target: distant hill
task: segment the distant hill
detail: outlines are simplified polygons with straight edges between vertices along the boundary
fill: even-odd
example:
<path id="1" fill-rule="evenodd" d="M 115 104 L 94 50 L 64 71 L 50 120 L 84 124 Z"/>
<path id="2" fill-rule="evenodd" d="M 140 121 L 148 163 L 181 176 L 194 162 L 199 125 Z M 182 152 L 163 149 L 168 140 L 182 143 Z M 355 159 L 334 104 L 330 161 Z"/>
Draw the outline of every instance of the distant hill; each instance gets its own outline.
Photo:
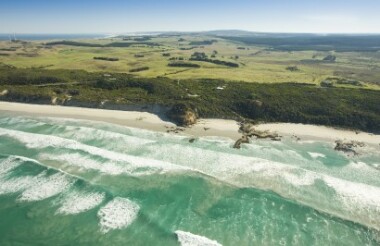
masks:
<path id="1" fill-rule="evenodd" d="M 249 36 L 260 35 L 260 33 L 247 31 L 241 30 L 213 30 L 211 31 L 207 31 L 202 33 L 208 35 L 223 36 Z"/>
<path id="2" fill-rule="evenodd" d="M 235 30 L 223 30 L 219 31 L 204 32 L 207 34 L 233 41 L 235 41 L 250 45 L 259 45 L 268 46 L 276 50 L 291 51 L 313 50 L 320 51 L 354 52 L 352 51 L 365 52 L 374 52 L 380 50 L 380 35 L 361 34 L 363 35 L 355 34 L 331 34 L 327 35 L 317 34 L 300 34 L 278 33 L 262 33 L 250 32 Z"/>

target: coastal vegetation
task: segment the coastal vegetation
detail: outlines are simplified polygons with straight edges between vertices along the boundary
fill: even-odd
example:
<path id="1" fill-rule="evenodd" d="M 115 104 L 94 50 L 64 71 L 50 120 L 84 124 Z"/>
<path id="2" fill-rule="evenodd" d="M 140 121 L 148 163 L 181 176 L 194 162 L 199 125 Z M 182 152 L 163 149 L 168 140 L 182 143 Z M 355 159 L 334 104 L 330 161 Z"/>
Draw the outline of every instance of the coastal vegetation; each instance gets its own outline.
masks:
<path id="1" fill-rule="evenodd" d="M 285 68 L 287 69 L 286 70 L 293 72 L 296 72 L 301 70 L 296 66 L 289 66 Z"/>
<path id="2" fill-rule="evenodd" d="M 59 45 L 74 46 L 93 47 L 126 47 L 142 45 L 151 46 L 159 46 L 159 44 L 151 42 L 114 42 L 106 44 L 93 43 L 89 43 L 73 41 L 56 41 L 54 42 L 49 42 L 45 44 L 48 46 L 55 46 Z"/>
<path id="3" fill-rule="evenodd" d="M 94 57 L 93 59 L 97 60 L 112 61 L 119 61 L 119 58 L 107 57 Z"/>
<path id="4" fill-rule="evenodd" d="M 324 59 L 323 57 L 323 61 L 331 62 L 335 62 L 336 60 L 336 56 L 332 55 L 327 55 Z"/>
<path id="5" fill-rule="evenodd" d="M 79 70 L 22 69 L 2 65 L 0 69 L 0 91 L 8 91 L 1 96 L 0 100 L 21 102 L 44 103 L 50 104 L 53 98 L 58 98 L 63 105 L 100 107 L 102 102 L 107 101 L 111 110 L 114 105 L 149 105 L 156 104 L 169 109 L 179 104 L 192 109 L 201 117 L 213 117 L 235 119 L 249 119 L 258 121 L 277 122 L 275 121 L 317 124 L 359 129 L 369 131 L 380 131 L 380 91 L 367 89 L 334 87 L 326 88 L 310 84 L 289 83 L 271 84 L 248 83 L 242 82 L 207 79 L 178 81 L 167 78 L 138 78 L 126 74 L 114 73 L 110 74 L 98 73 L 91 73 Z M 76 93 L 67 93 L 74 90 Z M 189 95 L 199 95 L 194 97 Z"/>
<path id="6" fill-rule="evenodd" d="M 145 66 L 146 67 L 140 67 L 128 70 L 130 71 L 128 72 L 134 73 L 135 72 L 139 72 L 149 70 L 149 67 Z"/>
<path id="7" fill-rule="evenodd" d="M 211 45 L 217 42 L 217 40 L 204 40 L 202 41 L 193 41 L 188 44 L 191 45 L 198 46 L 203 45 Z"/>
<path id="8" fill-rule="evenodd" d="M 172 62 L 168 64 L 168 66 L 173 67 L 185 67 L 196 68 L 200 68 L 200 65 L 192 63 L 187 62 L 183 62 L 177 61 L 179 62 Z"/>
<path id="9" fill-rule="evenodd" d="M 232 62 L 225 61 L 221 60 L 213 59 L 209 59 L 207 55 L 203 52 L 196 52 L 192 54 L 190 59 L 188 60 L 193 61 L 197 61 L 213 63 L 218 65 L 222 65 L 230 67 L 239 67 L 239 64 Z M 215 54 L 213 54 L 214 56 L 215 58 Z"/>

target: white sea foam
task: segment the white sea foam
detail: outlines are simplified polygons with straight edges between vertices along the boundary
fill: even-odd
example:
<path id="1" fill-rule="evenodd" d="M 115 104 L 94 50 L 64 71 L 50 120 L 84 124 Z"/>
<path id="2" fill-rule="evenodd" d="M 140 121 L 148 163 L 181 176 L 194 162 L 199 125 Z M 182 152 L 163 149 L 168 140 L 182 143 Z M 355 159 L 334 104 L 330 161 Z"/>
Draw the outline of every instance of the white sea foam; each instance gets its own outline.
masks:
<path id="1" fill-rule="evenodd" d="M 301 154 L 296 152 L 297 151 L 291 150 L 283 149 L 284 145 L 284 143 L 278 142 L 274 142 L 280 145 L 281 143 L 282 145 L 277 147 L 273 147 L 273 144 L 270 142 L 262 142 L 264 141 L 253 144 L 249 144 L 245 145 L 245 147 L 250 153 L 254 153 L 255 157 L 266 159 L 275 160 L 277 160 L 283 163 L 299 164 L 301 165 L 307 161 Z"/>
<path id="2" fill-rule="evenodd" d="M 23 164 L 23 162 L 28 161 L 38 163 L 37 161 L 25 157 L 19 156 L 10 156 L 0 162 L 0 195 L 5 194 L 20 192 L 30 187 L 38 181 L 38 177 L 28 176 L 16 177 L 12 178 L 8 176 L 13 170 Z"/>
<path id="3" fill-rule="evenodd" d="M 314 184 L 316 179 L 319 177 L 316 173 L 307 171 L 301 172 L 303 171 L 296 173 L 288 172 L 284 172 L 281 174 L 279 174 L 279 176 L 284 178 L 287 182 L 295 186 L 307 186 L 312 185 Z"/>
<path id="4" fill-rule="evenodd" d="M 273 180 L 273 178 L 290 182 L 295 185 L 309 185 L 313 183 L 316 178 L 311 174 L 305 177 L 304 173 L 308 171 L 307 170 L 294 166 L 260 158 L 250 157 L 227 153 L 179 145 L 173 145 L 168 148 L 162 148 L 155 146 L 148 147 L 150 151 L 147 155 L 155 158 L 159 158 L 169 162 L 174 162 L 214 177 L 218 179 L 232 183 L 239 186 L 248 186 L 257 185 L 256 181 L 264 178 Z M 171 153 L 177 153 L 174 155 Z"/>
<path id="5" fill-rule="evenodd" d="M 132 173 L 122 166 L 110 161 L 103 162 L 89 158 L 91 157 L 84 156 L 78 153 L 56 154 L 58 155 L 49 154 L 45 153 L 39 155 L 39 159 L 47 161 L 58 161 L 70 166 L 74 166 L 79 168 L 79 170 L 83 171 L 94 170 L 103 173 L 111 175 L 119 175 L 123 173 Z"/>
<path id="6" fill-rule="evenodd" d="M 308 152 L 308 153 L 311 157 L 315 159 L 320 158 L 325 158 L 326 156 L 324 154 L 315 152 Z"/>
<path id="7" fill-rule="evenodd" d="M 380 170 L 380 163 L 375 163 L 371 165 L 373 166 L 373 167 Z"/>
<path id="8" fill-rule="evenodd" d="M 340 198 L 346 206 L 347 208 L 356 209 L 361 209 L 361 211 L 366 211 L 375 209 L 380 214 L 380 187 L 377 187 L 361 183 L 353 182 L 336 178 L 330 176 L 324 175 L 323 180 L 326 184 L 335 190 Z"/>
<path id="9" fill-rule="evenodd" d="M 326 181 L 332 188 L 336 188 L 338 192 L 342 193 L 342 189 L 350 187 L 351 192 L 355 191 L 356 202 L 368 202 L 373 205 L 375 204 L 370 197 L 378 194 L 377 190 L 380 188 L 334 177 L 326 174 L 300 167 L 258 158 L 242 156 L 231 154 L 178 145 L 173 145 L 168 148 L 156 148 L 157 146 L 149 147 L 150 152 L 147 156 L 163 159 L 170 162 L 175 162 L 192 168 L 221 180 L 231 182 L 236 185 L 241 186 L 256 186 L 260 180 L 266 179 L 272 183 L 278 183 L 282 180 L 296 187 L 313 185 L 316 180 Z M 375 192 L 371 195 L 366 193 Z M 176 155 L 172 155 L 169 153 L 176 153 Z M 364 186 L 370 189 L 363 189 Z M 380 207 L 380 200 L 377 200 Z M 358 189 L 354 188 L 357 184 Z M 336 183 L 341 184 L 335 186 Z M 195 158 L 188 158 L 190 156 Z M 344 193 L 348 192 L 346 189 Z M 378 197 L 380 199 L 380 194 Z"/>
<path id="10" fill-rule="evenodd" d="M 18 199 L 20 201 L 36 201 L 45 199 L 56 195 L 64 191 L 69 188 L 73 184 L 74 180 L 66 175 L 59 173 L 46 177 L 45 173 L 38 176 L 32 186 L 28 188 L 22 193 Z"/>
<path id="11" fill-rule="evenodd" d="M 24 160 L 25 162 L 25 159 L 21 157 L 15 156 L 10 156 L 5 159 L 3 159 L 0 163 L 0 195 L 19 192 L 24 190 L 28 187 L 34 182 L 34 178 L 30 176 L 11 178 L 7 177 L 7 175 L 11 173 L 14 169 L 21 165 Z"/>
<path id="12" fill-rule="evenodd" d="M 124 163 L 134 174 L 139 175 L 160 174 L 168 172 L 172 172 L 188 170 L 190 169 L 170 163 L 152 159 L 148 159 L 107 150 L 92 146 L 83 144 L 76 141 L 54 136 L 30 133 L 0 128 L 0 136 L 5 135 L 13 138 L 25 144 L 29 148 L 41 149 L 49 147 L 83 151 L 95 156 L 97 156 L 114 161 Z"/>
<path id="13" fill-rule="evenodd" d="M 0 177 L 4 176 L 5 175 L 9 172 L 14 169 L 20 165 L 21 165 L 20 159 L 14 156 L 10 156 L 4 159 L 0 162 Z"/>
<path id="14" fill-rule="evenodd" d="M 81 153 L 62 155 L 49 154 L 51 160 L 62 160 L 71 165 L 77 165 L 89 169 L 95 169 L 107 173 L 127 173 L 135 175 L 143 175 L 155 173 L 163 173 L 173 170 L 195 170 L 229 183 L 243 187 L 257 187 L 265 189 L 269 189 L 289 198 L 295 199 L 302 203 L 344 218 L 353 220 L 375 228 L 380 228 L 380 208 L 380 188 L 372 185 L 357 183 L 358 176 L 342 176 L 333 169 L 327 174 L 328 168 L 322 169 L 316 166 L 301 166 L 286 164 L 265 159 L 215 151 L 177 144 L 156 144 L 144 146 L 144 158 L 119 153 L 79 143 L 75 141 L 57 137 L 13 131 L 0 128 L 0 135 L 6 135 L 17 139 L 27 146 L 39 149 L 51 146 L 73 150 L 79 150 L 87 153 Z M 335 190 L 337 199 L 333 205 L 328 202 L 334 198 L 315 185 L 316 181 L 322 181 L 329 187 Z M 339 169 L 350 169 L 355 170 L 352 165 L 358 166 L 357 170 L 363 173 L 362 163 L 358 162 Z M 90 158 L 87 154 L 110 160 L 102 163 L 98 158 Z M 314 197 L 324 197 L 327 199 L 315 201 Z M 343 203 L 345 210 L 341 210 Z M 370 217 L 372 221 L 368 223 Z"/>
<path id="15" fill-rule="evenodd" d="M 156 139 L 158 137 L 162 137 L 163 133 L 154 131 L 136 128 L 125 126 L 121 126 L 116 124 L 90 120 L 79 119 L 50 117 L 44 117 L 42 118 L 37 118 L 41 121 L 51 124 L 57 125 L 61 125 L 67 127 L 67 126 L 71 127 L 86 128 L 93 130 L 105 131 L 103 132 L 108 134 L 105 135 L 116 133 L 112 136 L 121 136 L 119 134 L 126 136 L 132 137 L 137 135 L 139 139 L 143 139 L 148 141 L 152 139 Z M 172 136 L 175 137 L 180 137 L 178 136 Z"/>
<path id="16" fill-rule="evenodd" d="M 181 245 L 182 246 L 222 246 L 221 244 L 214 240 L 212 240 L 203 236 L 196 235 L 189 232 L 188 232 L 177 230 L 175 232 Z"/>
<path id="17" fill-rule="evenodd" d="M 356 162 L 350 162 L 347 166 L 346 168 L 358 169 L 362 171 L 364 170 L 369 171 L 373 171 L 370 166 L 365 163 L 365 162 L 358 161 Z"/>
<path id="18" fill-rule="evenodd" d="M 264 189 L 269 189 L 289 198 L 297 200 L 302 203 L 347 219 L 353 220 L 375 228 L 380 228 L 380 209 L 380 188 L 373 185 L 357 183 L 356 179 L 357 175 L 348 176 L 346 180 L 341 177 L 339 173 L 326 167 L 306 165 L 300 166 L 287 164 L 259 158 L 237 155 L 233 154 L 201 149 L 190 146 L 173 145 L 165 148 L 158 146 L 149 146 L 149 151 L 146 155 L 151 158 L 163 159 L 169 162 L 175 162 L 182 165 L 190 167 L 215 178 L 241 187 L 256 187 Z M 316 184 L 317 181 L 325 182 L 330 187 L 336 191 L 338 200 L 333 204 L 329 204 L 333 197 L 327 194 L 325 190 L 319 188 L 320 183 Z M 315 201 L 315 197 L 323 197 L 326 199 Z M 342 203 L 344 203 L 344 210 L 342 211 Z M 370 223 L 368 218 L 373 218 Z M 171 153 L 177 153 L 173 156 Z"/>
<path id="19" fill-rule="evenodd" d="M 1 119 L 0 124 L 4 125 L 8 125 L 13 127 L 19 125 L 24 127 L 29 126 L 33 127 L 46 125 L 46 123 L 40 122 L 40 121 L 29 118 L 21 117 L 6 117 L 8 118 L 3 118 Z"/>
<path id="20" fill-rule="evenodd" d="M 116 197 L 98 211 L 98 216 L 100 220 L 100 225 L 102 233 L 106 233 L 112 230 L 116 229 L 120 229 L 130 226 L 137 217 L 140 208 L 138 204 L 126 198 Z"/>
<path id="21" fill-rule="evenodd" d="M 86 192 L 74 191 L 65 196 L 61 202 L 61 206 L 57 211 L 58 213 L 65 214 L 76 214 L 87 211 L 94 208 L 100 204 L 104 199 L 105 198 L 105 194 L 104 193 L 94 192 Z"/>
<path id="22" fill-rule="evenodd" d="M 95 139 L 98 140 L 107 140 L 111 144 L 115 144 L 119 146 L 127 146 L 127 148 L 136 147 L 147 144 L 155 142 L 156 141 L 151 140 L 127 135 L 119 133 L 92 128 L 86 127 L 82 127 L 66 126 L 65 131 L 63 137 L 69 137 L 78 141 L 86 141 Z"/>
<path id="23" fill-rule="evenodd" d="M 317 142 L 318 141 L 312 140 L 302 140 L 298 141 L 298 143 L 303 144 L 313 144 Z"/>
<path id="24" fill-rule="evenodd" d="M 80 169 L 87 170 L 94 170 L 105 174 L 112 175 L 118 175 L 125 174 L 133 176 L 140 176 L 156 174 L 162 174 L 168 172 L 173 172 L 187 170 L 187 168 L 175 165 L 168 163 L 142 158 L 138 158 L 133 161 L 130 160 L 134 158 L 129 159 L 127 155 L 124 155 L 122 159 L 118 158 L 114 160 L 102 161 L 91 159 L 91 156 L 84 156 L 78 153 L 74 153 L 72 154 L 68 153 L 66 154 L 60 154 L 56 155 L 48 154 L 41 154 L 39 157 L 43 160 L 52 160 L 62 162 L 67 165 L 71 166 L 75 166 Z M 123 155 L 118 153 L 117 153 L 117 155 Z"/>
<path id="25" fill-rule="evenodd" d="M 23 176 L 25 177 L 20 177 L 8 179 L 0 179 L 0 195 L 6 194 L 19 192 L 23 191 L 35 183 L 35 178 L 31 176 Z"/>

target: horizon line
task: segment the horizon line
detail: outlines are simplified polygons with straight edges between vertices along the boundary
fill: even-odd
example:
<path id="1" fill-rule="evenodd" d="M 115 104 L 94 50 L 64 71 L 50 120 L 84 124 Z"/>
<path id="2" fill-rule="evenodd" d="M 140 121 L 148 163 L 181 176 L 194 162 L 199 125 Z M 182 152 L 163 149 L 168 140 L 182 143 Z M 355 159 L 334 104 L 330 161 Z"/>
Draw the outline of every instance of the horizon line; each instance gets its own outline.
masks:
<path id="1" fill-rule="evenodd" d="M 0 34 L 5 35 L 11 35 L 16 34 L 21 35 L 25 34 L 30 35 L 77 35 L 112 35 L 135 34 L 147 34 L 151 33 L 153 34 L 176 33 L 186 33 L 184 34 L 200 33 L 230 31 L 237 31 L 250 33 L 255 34 L 255 33 L 260 34 L 304 34 L 327 35 L 380 35 L 380 32 L 288 32 L 266 31 L 252 31 L 241 29 L 212 29 L 214 30 L 182 31 L 175 30 L 171 31 L 141 31 L 119 32 L 71 32 L 29 32 L 0 32 Z"/>

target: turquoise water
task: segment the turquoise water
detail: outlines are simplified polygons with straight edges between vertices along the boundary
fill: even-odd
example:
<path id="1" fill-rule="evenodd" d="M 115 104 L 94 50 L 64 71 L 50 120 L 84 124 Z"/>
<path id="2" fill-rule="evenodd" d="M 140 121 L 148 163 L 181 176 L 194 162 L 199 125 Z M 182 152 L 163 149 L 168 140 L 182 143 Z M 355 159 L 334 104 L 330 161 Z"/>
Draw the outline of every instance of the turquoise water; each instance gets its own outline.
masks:
<path id="1" fill-rule="evenodd" d="M 187 137 L 122 127 L 106 123 L 66 119 L 19 116 L 0 113 L 0 245 L 337 245 L 380 245 L 380 150 L 375 147 L 365 147 L 363 155 L 352 157 L 333 151 L 333 143 L 305 141 L 296 142 L 286 138 L 282 142 L 258 141 L 243 146 L 241 150 L 232 149 L 233 141 L 222 138 L 199 138 L 192 144 Z"/>

